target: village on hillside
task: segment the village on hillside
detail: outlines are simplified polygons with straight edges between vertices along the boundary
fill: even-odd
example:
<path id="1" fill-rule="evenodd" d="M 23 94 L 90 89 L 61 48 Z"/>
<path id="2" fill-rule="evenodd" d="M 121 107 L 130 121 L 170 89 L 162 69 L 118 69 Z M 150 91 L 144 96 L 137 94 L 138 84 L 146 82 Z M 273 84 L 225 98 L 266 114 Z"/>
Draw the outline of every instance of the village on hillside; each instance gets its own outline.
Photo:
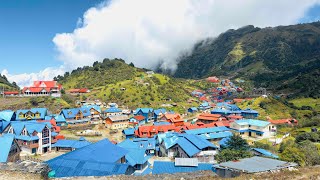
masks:
<path id="1" fill-rule="evenodd" d="M 199 102 L 198 106 L 186 108 L 183 114 L 165 108 L 137 107 L 132 110 L 113 102 L 89 101 L 80 101 L 74 108 L 63 109 L 58 113 L 53 113 L 44 107 L 35 107 L 30 109 L 8 110 L 0 110 L 0 163 L 31 161 L 47 164 L 49 168 L 48 176 L 53 177 L 129 175 L 140 176 L 150 174 L 180 173 L 200 171 L 209 171 L 222 177 L 234 177 L 244 174 L 271 172 L 286 169 L 293 170 L 301 164 L 297 162 L 288 162 L 279 157 L 277 148 L 285 141 L 292 138 L 288 131 L 278 130 L 292 128 L 298 125 L 298 120 L 289 117 L 285 119 L 258 119 L 260 112 L 251 108 L 241 108 L 236 104 L 244 102 L 252 101 L 256 98 L 268 98 L 269 94 L 263 90 L 257 90 L 252 98 L 238 98 L 237 95 L 243 93 L 243 89 L 227 79 L 220 80 L 216 77 L 208 77 L 207 81 L 217 86 L 204 90 L 196 89 L 190 93 Z M 3 92 L 4 98 L 19 97 L 28 97 L 51 96 L 58 99 L 63 91 L 74 95 L 91 92 L 88 88 L 64 90 L 62 85 L 55 81 L 35 81 L 31 87 L 24 87 L 21 92 Z"/>

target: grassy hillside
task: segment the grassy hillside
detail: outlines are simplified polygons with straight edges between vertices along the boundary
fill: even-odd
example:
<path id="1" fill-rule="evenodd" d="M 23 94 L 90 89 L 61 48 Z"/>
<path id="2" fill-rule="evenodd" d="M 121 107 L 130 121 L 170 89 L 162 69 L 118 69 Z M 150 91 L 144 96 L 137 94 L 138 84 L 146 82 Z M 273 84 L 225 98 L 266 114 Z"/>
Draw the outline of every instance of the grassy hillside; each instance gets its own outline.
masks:
<path id="1" fill-rule="evenodd" d="M 8 98 L 0 98 L 0 110 L 10 109 L 15 111 L 21 109 L 26 109 L 38 107 L 43 107 L 48 108 L 48 110 L 52 113 L 59 113 L 62 107 L 63 108 L 68 108 L 72 107 L 71 105 L 62 98 L 63 99 L 59 99 L 48 97 L 41 97 L 33 98 L 29 97 L 19 98 L 10 97 Z"/>
<path id="2" fill-rule="evenodd" d="M 0 91 L 2 91 L 4 87 L 5 92 L 6 91 L 11 90 L 15 90 L 19 89 L 19 88 L 15 82 L 11 83 L 7 80 L 6 76 L 0 74 Z"/>
<path id="3" fill-rule="evenodd" d="M 174 75 L 175 77 L 192 78 L 201 78 L 213 75 L 223 76 L 227 76 L 235 78 L 240 78 L 251 81 L 257 87 L 265 87 L 276 92 L 282 92 L 294 96 L 319 98 L 320 96 L 320 63 L 320 21 L 315 23 L 303 24 L 270 28 L 259 28 L 252 26 L 248 26 L 235 30 L 229 30 L 214 39 L 210 38 L 196 44 L 191 54 L 183 57 L 179 61 L 178 68 Z"/>
<path id="4" fill-rule="evenodd" d="M 131 108 L 142 107 L 152 107 L 157 108 L 164 104 L 177 104 L 177 106 L 172 108 L 173 109 L 180 112 L 184 112 L 184 108 L 199 105 L 196 102 L 190 103 L 187 101 L 194 98 L 189 95 L 195 89 L 208 87 L 211 85 L 203 81 L 188 80 L 172 78 L 168 76 L 160 74 L 147 75 L 146 69 L 136 68 L 133 64 L 129 65 L 122 60 L 117 59 L 113 60 L 106 59 L 101 62 L 96 62 L 91 66 L 80 68 L 64 75 L 56 77 L 55 79 L 62 83 L 66 90 L 73 88 L 88 88 L 92 91 L 90 93 L 77 98 L 84 100 L 85 99 L 99 99 L 105 102 L 117 102 L 118 104 L 127 106 Z"/>
<path id="5" fill-rule="evenodd" d="M 299 120 L 302 124 L 306 123 L 310 120 L 315 118 L 319 119 L 316 115 L 320 113 L 319 109 L 315 108 L 306 108 L 301 106 L 304 106 L 300 104 L 300 107 L 297 103 L 295 104 L 284 99 L 266 98 L 259 97 L 261 98 L 256 98 L 250 101 L 243 102 L 238 104 L 240 108 L 251 108 L 258 111 L 259 113 L 259 119 L 266 119 L 269 117 L 272 119 L 293 118 L 295 118 Z M 319 99 L 304 99 L 305 103 L 306 102 L 314 101 L 319 102 Z M 298 99 L 294 99 L 293 102 L 302 102 Z"/>

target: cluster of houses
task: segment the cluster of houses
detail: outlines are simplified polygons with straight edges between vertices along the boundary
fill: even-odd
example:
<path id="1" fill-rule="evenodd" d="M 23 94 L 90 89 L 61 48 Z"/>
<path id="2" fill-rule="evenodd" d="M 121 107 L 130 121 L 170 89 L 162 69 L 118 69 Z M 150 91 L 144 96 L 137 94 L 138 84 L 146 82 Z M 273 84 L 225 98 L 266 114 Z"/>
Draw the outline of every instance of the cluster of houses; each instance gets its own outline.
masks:
<path id="1" fill-rule="evenodd" d="M 44 96 L 61 97 L 61 91 L 63 88 L 61 84 L 60 84 L 56 81 L 34 81 L 32 85 L 30 86 L 25 87 L 20 91 L 5 91 L 3 92 L 3 96 L 10 97 L 35 97 Z M 77 89 L 71 89 L 66 92 L 70 94 L 72 95 L 85 94 L 90 92 L 90 90 L 86 88 L 81 88 Z"/>
<path id="2" fill-rule="evenodd" d="M 258 120 L 258 112 L 251 109 L 241 109 L 233 102 L 240 102 L 244 99 L 236 99 L 229 101 L 207 99 L 204 91 L 193 91 L 192 95 L 198 97 L 202 103 L 197 107 L 192 107 L 186 110 L 190 113 L 198 113 L 197 118 L 191 121 L 186 121 L 182 115 L 166 109 L 140 108 L 133 110 L 121 110 L 116 103 L 109 103 L 106 110 L 99 105 L 83 105 L 76 108 L 64 109 L 58 114 L 50 114 L 46 108 L 35 108 L 15 111 L 5 110 L 0 112 L 0 162 L 14 162 L 19 160 L 21 154 L 43 154 L 54 150 L 66 153 L 46 162 L 51 170 L 50 177 L 99 176 L 122 175 L 133 175 L 158 174 L 184 172 L 191 172 L 207 170 L 212 171 L 223 177 L 233 177 L 245 173 L 265 172 L 297 166 L 297 164 L 277 160 L 277 156 L 263 149 L 255 148 L 250 149 L 255 156 L 251 158 L 217 164 L 215 157 L 233 134 L 238 134 L 244 138 L 260 139 L 269 138 L 275 135 L 279 124 L 297 124 L 296 119 L 276 120 Z M 76 126 L 80 124 L 103 124 L 110 130 L 122 130 L 124 141 L 118 142 L 106 139 L 96 142 L 90 142 L 81 136 L 78 140 L 67 139 L 60 133 L 62 126 Z M 27 96 L 53 96 L 58 97 L 63 86 L 53 81 L 35 81 L 33 86 L 24 88 L 22 92 Z M 215 83 L 220 83 L 224 87 L 235 88 L 232 82 L 211 77 L 206 80 Z M 89 89 L 73 89 L 68 92 L 75 95 L 89 92 Z M 150 165 L 150 158 L 160 159 L 164 157 L 172 161 L 160 161 L 156 160 Z"/>

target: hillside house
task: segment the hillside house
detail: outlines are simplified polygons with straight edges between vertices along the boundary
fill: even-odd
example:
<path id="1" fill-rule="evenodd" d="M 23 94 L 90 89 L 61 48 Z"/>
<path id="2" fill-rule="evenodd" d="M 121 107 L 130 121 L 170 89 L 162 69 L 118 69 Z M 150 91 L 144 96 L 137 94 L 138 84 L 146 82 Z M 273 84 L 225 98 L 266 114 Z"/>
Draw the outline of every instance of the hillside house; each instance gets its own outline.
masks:
<path id="1" fill-rule="evenodd" d="M 242 116 L 247 119 L 253 119 L 258 117 L 259 113 L 256 111 L 249 108 L 248 109 L 242 110 L 241 111 L 241 116 Z"/>
<path id="2" fill-rule="evenodd" d="M 136 133 L 134 133 L 137 128 L 136 127 L 134 128 L 129 128 L 122 130 L 122 133 L 125 139 L 133 139 L 135 134 Z"/>
<path id="3" fill-rule="evenodd" d="M 161 117 L 161 121 L 165 121 L 173 124 L 176 126 L 180 126 L 184 125 L 184 121 L 181 116 L 180 114 L 166 114 Z"/>
<path id="4" fill-rule="evenodd" d="M 86 88 L 81 88 L 79 89 L 71 89 L 67 91 L 69 94 L 74 95 L 85 94 L 90 92 L 90 90 Z"/>
<path id="5" fill-rule="evenodd" d="M 32 120 L 38 120 L 42 119 L 43 120 L 47 114 L 47 109 L 45 108 L 31 108 L 33 109 L 17 110 L 16 113 L 16 119 L 17 121 Z"/>
<path id="6" fill-rule="evenodd" d="M 189 107 L 187 111 L 190 113 L 194 113 L 198 112 L 198 109 L 195 107 L 191 107 L 190 109 Z"/>
<path id="7" fill-rule="evenodd" d="M 20 91 L 4 91 L 3 94 L 5 97 L 15 97 L 20 95 L 19 92 Z"/>
<path id="8" fill-rule="evenodd" d="M 80 137 L 79 140 L 70 140 L 64 139 L 58 140 L 55 144 L 51 145 L 53 146 L 51 147 L 55 149 L 55 151 L 61 151 L 66 152 L 73 151 L 80 148 L 87 146 L 91 144 L 91 142 L 87 141 L 84 137 Z"/>
<path id="9" fill-rule="evenodd" d="M 263 138 L 268 138 L 271 136 L 275 135 L 276 131 L 276 126 L 267 121 L 258 120 L 252 119 L 245 119 L 241 120 L 238 120 L 230 123 L 230 128 L 243 137 Z"/>
<path id="10" fill-rule="evenodd" d="M 136 108 L 135 115 L 141 115 L 145 117 L 146 121 L 147 122 L 154 119 L 154 110 L 151 108 L 138 108 L 137 110 Z"/>
<path id="11" fill-rule="evenodd" d="M 16 121 L 18 122 L 13 121 L 4 131 L 4 133 L 9 134 L 13 134 L 23 153 L 32 154 L 42 154 L 51 151 L 52 136 L 52 132 L 50 123 L 44 123 L 32 121 Z"/>
<path id="12" fill-rule="evenodd" d="M 184 173 L 190 173 L 200 171 L 211 171 L 214 169 L 213 168 L 212 164 L 208 163 L 199 163 L 197 158 L 175 158 L 175 162 L 165 161 L 155 161 L 153 167 L 152 174 L 154 175 L 161 174 L 165 174 Z"/>
<path id="13" fill-rule="evenodd" d="M 86 109 L 90 111 L 91 117 L 90 115 L 91 120 L 100 120 L 101 118 L 101 110 L 100 106 L 96 105 L 85 105 L 87 106 L 82 106 L 81 109 Z"/>
<path id="14" fill-rule="evenodd" d="M 86 108 L 72 108 L 70 109 L 62 109 L 60 115 L 63 115 L 67 122 L 68 123 L 85 123 L 90 121 L 91 119 L 91 111 Z"/>
<path id="15" fill-rule="evenodd" d="M 271 120 L 272 119 L 268 120 L 269 122 L 275 125 L 288 125 L 293 126 L 298 125 L 298 121 L 296 119 L 290 118 L 286 118 L 288 119 L 285 119 Z"/>
<path id="16" fill-rule="evenodd" d="M 139 126 L 144 125 L 146 122 L 146 120 L 144 116 L 140 115 L 137 115 L 131 118 L 130 119 L 130 124 L 136 125 Z"/>
<path id="17" fill-rule="evenodd" d="M 115 145 L 107 139 L 105 139 L 86 146 L 67 153 L 50 160 L 46 162 L 54 173 L 55 178 L 69 177 L 86 176 L 106 176 L 119 175 L 123 174 L 129 175 L 133 173 L 133 169 L 129 167 L 129 164 L 125 164 L 126 160 L 125 155 L 128 154 L 128 151 L 120 147 Z"/>
<path id="18" fill-rule="evenodd" d="M 58 81 L 34 81 L 32 86 L 30 87 L 24 87 L 22 90 L 22 94 L 25 96 L 45 96 L 60 97 L 61 95 L 62 85 L 58 83 L 56 82 Z"/>
<path id="19" fill-rule="evenodd" d="M 148 161 L 151 157 L 151 156 L 146 154 L 146 148 L 128 139 L 116 145 L 123 148 L 127 150 L 129 153 L 126 154 L 126 163 L 130 165 L 134 169 L 135 173 L 139 173 L 140 174 L 144 172 L 148 167 Z"/>
<path id="20" fill-rule="evenodd" d="M 159 156 L 173 158 L 197 158 L 199 162 L 214 163 L 214 155 L 217 154 L 218 147 L 211 143 L 207 140 L 199 136 L 191 134 L 164 133 L 166 134 L 159 134 L 157 138 L 158 138 L 158 141 L 160 150 L 159 152 Z"/>
<path id="21" fill-rule="evenodd" d="M 114 106 L 109 107 L 111 108 L 106 109 L 103 113 L 103 114 L 105 117 L 112 116 L 117 116 L 122 115 L 122 110 Z"/>
<path id="22" fill-rule="evenodd" d="M 176 127 L 175 125 L 171 124 L 170 125 L 148 126 L 139 126 L 137 130 L 135 130 L 135 136 L 142 138 L 149 137 L 147 138 L 153 137 L 158 134 L 164 133 L 167 132 L 175 132 L 177 128 Z"/>
<path id="23" fill-rule="evenodd" d="M 231 129 L 227 128 L 223 126 L 221 127 L 203 128 L 196 129 L 186 130 L 185 131 L 186 134 L 190 134 L 199 136 L 207 140 L 211 141 L 215 141 L 220 140 L 224 138 L 232 136 L 232 134 Z"/>
<path id="24" fill-rule="evenodd" d="M 17 142 L 12 134 L 5 134 L 1 136 L 0 137 L 0 148 L 1 146 L 0 153 L 0 163 L 13 162 L 20 160 L 20 154 L 21 150 Z"/>
<path id="25" fill-rule="evenodd" d="M 159 119 L 160 120 L 161 117 L 167 113 L 167 110 L 163 108 L 159 109 L 155 109 L 154 112 L 154 118 L 153 118 L 156 123 Z"/>
<path id="26" fill-rule="evenodd" d="M 281 161 L 274 159 L 267 158 L 255 156 L 254 157 L 241 159 L 237 161 L 232 161 L 224 162 L 213 166 L 215 167 L 216 173 L 217 174 L 221 177 L 226 178 L 230 178 L 239 176 L 242 174 L 251 174 L 255 173 L 272 172 L 287 169 L 298 166 L 296 163 Z"/>
<path id="27" fill-rule="evenodd" d="M 200 114 L 197 118 L 197 122 L 201 122 L 205 124 L 208 124 L 219 121 L 226 121 L 226 118 L 224 117 L 220 114 L 213 114 L 204 113 Z"/>
<path id="28" fill-rule="evenodd" d="M 129 123 L 129 116 L 125 115 L 119 115 L 117 116 L 108 116 L 105 120 L 105 124 L 107 128 L 114 129 L 124 129 L 128 127 Z"/>

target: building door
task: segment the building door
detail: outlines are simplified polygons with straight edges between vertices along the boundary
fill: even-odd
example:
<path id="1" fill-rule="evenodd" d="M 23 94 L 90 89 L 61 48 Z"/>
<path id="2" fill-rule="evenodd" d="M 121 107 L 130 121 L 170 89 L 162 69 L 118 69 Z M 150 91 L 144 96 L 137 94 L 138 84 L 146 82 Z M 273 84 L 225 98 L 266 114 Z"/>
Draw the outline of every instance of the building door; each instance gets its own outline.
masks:
<path id="1" fill-rule="evenodd" d="M 252 132 L 249 131 L 249 137 L 253 136 L 252 135 Z"/>
<path id="2" fill-rule="evenodd" d="M 43 153 L 46 153 L 48 151 L 48 147 L 44 147 L 43 149 Z"/>

